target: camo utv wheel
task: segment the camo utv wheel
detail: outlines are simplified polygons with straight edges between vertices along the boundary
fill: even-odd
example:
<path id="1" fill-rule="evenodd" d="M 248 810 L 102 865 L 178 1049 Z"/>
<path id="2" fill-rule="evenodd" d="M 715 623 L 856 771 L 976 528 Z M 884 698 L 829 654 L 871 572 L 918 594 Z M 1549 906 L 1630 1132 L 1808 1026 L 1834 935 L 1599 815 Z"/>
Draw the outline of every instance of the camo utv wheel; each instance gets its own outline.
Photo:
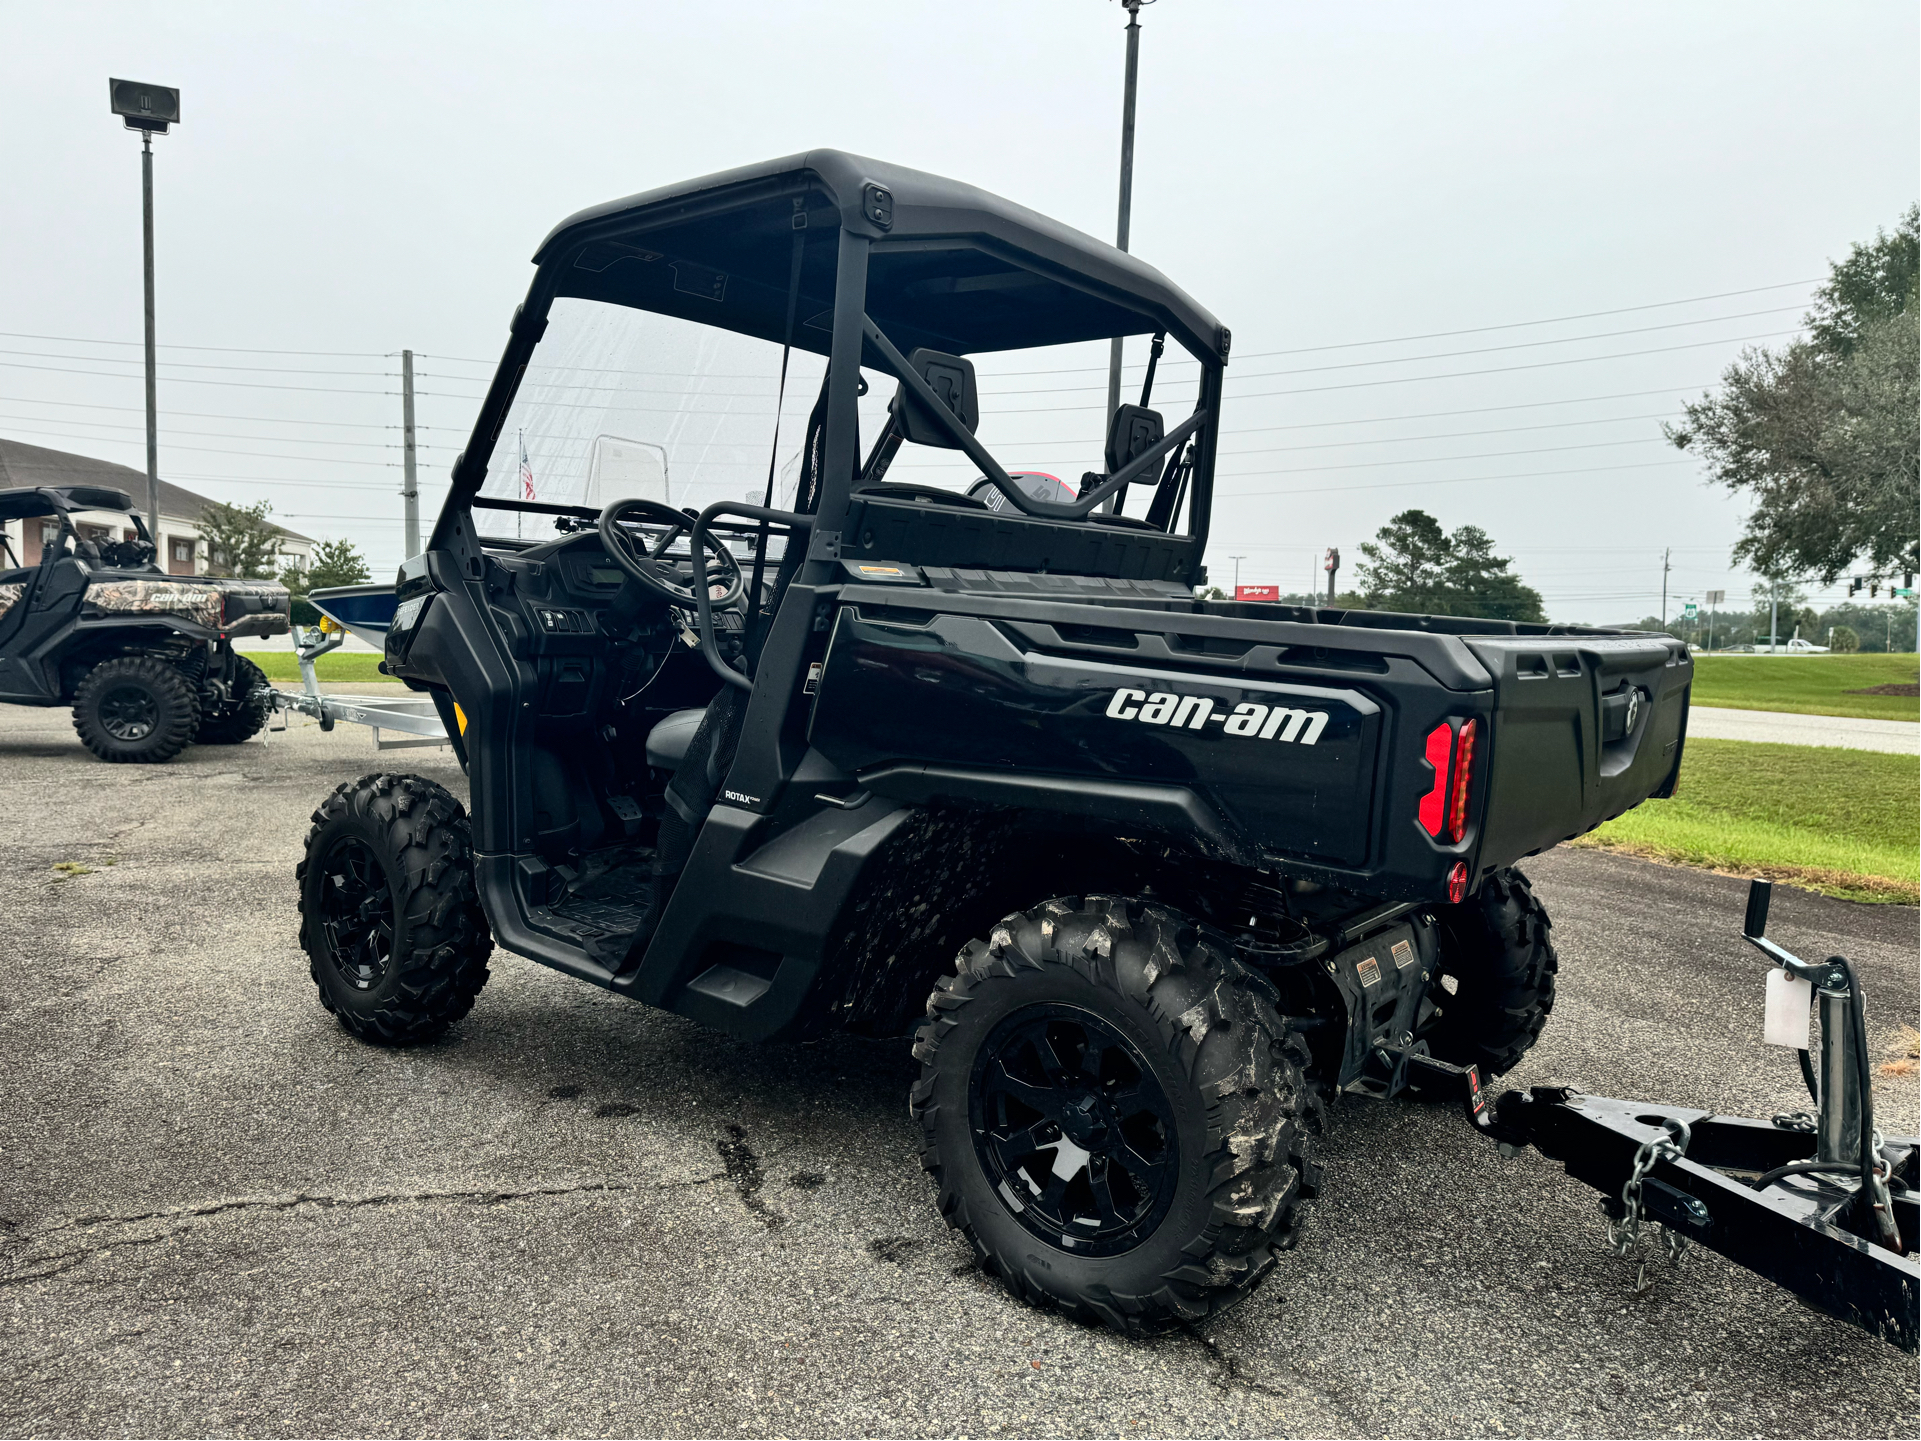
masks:
<path id="1" fill-rule="evenodd" d="M 1548 914 L 1521 870 L 1508 868 L 1492 873 L 1476 894 L 1458 905 L 1438 907 L 1440 990 L 1433 995 L 1440 1013 L 1423 1036 L 1435 1056 L 1458 1065 L 1477 1064 L 1484 1080 L 1510 1071 L 1539 1039 L 1554 1004 L 1558 965 Z"/>
<path id="2" fill-rule="evenodd" d="M 355 1036 L 377 1044 L 404 1045 L 433 1040 L 467 1013 L 487 980 L 492 941 L 475 889 L 470 831 L 463 808 L 444 788 L 418 777 L 378 774 L 341 786 L 315 811 L 304 858 L 296 869 L 302 919 L 300 936 L 322 1004 Z"/>
<path id="3" fill-rule="evenodd" d="M 134 656 L 110 659 L 94 667 L 77 686 L 72 717 L 78 737 L 99 759 L 112 763 L 161 763 L 172 759 L 193 740 L 201 715 L 193 686 L 171 665 L 155 658 Z"/>
<path id="4" fill-rule="evenodd" d="M 924 1132 L 923 1164 L 936 1180 L 943 1215 L 969 1238 L 983 1267 L 1021 1297 L 1139 1336 L 1205 1320 L 1248 1294 L 1295 1238 L 1297 1203 L 1318 1190 L 1318 1166 L 1307 1157 L 1303 1126 L 1319 1127 L 1319 1102 L 1301 1079 L 1308 1049 L 1274 1007 L 1278 996 L 1266 979 L 1234 962 L 1226 940 L 1162 906 L 1124 899 L 1057 900 L 1009 917 L 961 953 L 957 975 L 939 982 L 914 1048 L 923 1068 L 909 1103 Z"/>
<path id="5" fill-rule="evenodd" d="M 195 740 L 196 744 L 239 744 L 249 739 L 263 728 L 268 718 L 268 700 L 264 693 L 269 684 L 264 672 L 252 660 L 235 656 L 231 692 L 235 699 L 221 709 L 205 711 Z"/>

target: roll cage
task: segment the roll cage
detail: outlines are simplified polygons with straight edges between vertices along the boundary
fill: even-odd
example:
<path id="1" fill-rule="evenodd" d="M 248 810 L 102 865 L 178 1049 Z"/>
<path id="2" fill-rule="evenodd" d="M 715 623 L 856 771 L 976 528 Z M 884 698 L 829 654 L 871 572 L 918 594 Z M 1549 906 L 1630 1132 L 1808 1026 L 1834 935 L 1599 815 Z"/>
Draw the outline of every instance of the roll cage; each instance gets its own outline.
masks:
<path id="1" fill-rule="evenodd" d="M 1199 583 L 1209 521 L 1228 330 L 1151 266 L 1044 216 L 959 182 L 834 151 L 814 151 L 623 199 L 579 213 L 554 229 L 534 256 L 538 267 L 453 478 L 431 546 L 455 552 L 475 577 L 482 563 L 472 507 L 579 515 L 579 508 L 482 496 L 489 459 L 556 299 L 575 297 L 651 311 L 814 352 L 828 360 L 820 485 L 804 515 L 722 503 L 708 508 L 704 525 L 723 516 L 808 534 L 801 583 L 824 584 L 839 560 L 867 558 Z M 954 357 L 1131 335 L 1171 338 L 1201 365 L 1195 408 L 1088 481 L 1071 504 L 1031 498 L 961 420 L 915 362 L 918 350 Z M 928 509 L 874 487 L 873 456 L 863 466 L 856 408 L 863 366 L 891 375 L 944 436 L 918 439 L 965 453 L 1006 501 L 1001 510 L 923 525 Z M 1153 483 L 1157 492 L 1143 521 L 1100 514 L 1100 507 L 1136 483 Z"/>
<path id="2" fill-rule="evenodd" d="M 0 523 L 56 516 L 60 525 L 60 540 L 70 539 L 84 557 L 99 563 L 102 559 L 96 542 L 81 532 L 72 519 L 75 512 L 110 511 L 123 514 L 133 527 L 140 541 L 151 547 L 152 537 L 127 492 L 107 487 L 81 485 L 24 489 L 0 493 Z M 45 567 L 65 554 L 58 542 L 42 549 L 40 564 Z M 10 542 L 0 539 L 10 552 Z M 17 566 L 19 557 L 10 557 Z"/>

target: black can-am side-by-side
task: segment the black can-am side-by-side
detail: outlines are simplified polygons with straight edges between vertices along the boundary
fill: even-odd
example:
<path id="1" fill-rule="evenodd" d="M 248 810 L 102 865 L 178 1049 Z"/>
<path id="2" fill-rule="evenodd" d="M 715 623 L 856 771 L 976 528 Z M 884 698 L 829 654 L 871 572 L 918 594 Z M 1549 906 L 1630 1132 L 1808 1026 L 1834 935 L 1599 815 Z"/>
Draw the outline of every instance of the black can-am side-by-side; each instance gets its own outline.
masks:
<path id="1" fill-rule="evenodd" d="M 816 152 L 614 202 L 571 218 L 550 236 L 426 553 L 403 565 L 384 667 L 435 700 L 470 780 L 471 810 L 418 776 L 378 775 L 342 787 L 318 809 L 300 874 L 302 935 L 322 1001 L 358 1036 L 392 1044 L 430 1038 L 468 1011 L 494 945 L 747 1039 L 913 1032 L 922 1072 L 910 1098 L 944 1213 L 1016 1292 L 1135 1333 L 1198 1319 L 1241 1296 L 1273 1265 L 1319 1175 L 1309 1147 L 1323 1097 L 1466 1087 L 1519 1061 L 1552 1009 L 1557 961 L 1547 916 L 1514 863 L 1674 788 L 1693 672 L 1685 646 L 1665 635 L 1201 600 L 1229 332 L 1150 266 L 1053 221 L 965 185 L 836 152 Z M 1063 420 L 1031 433 L 970 357 L 1132 337 L 1153 337 L 1138 395 L 1086 438 L 1080 484 L 1004 467 L 987 445 L 1056 445 Z M 790 386 L 813 403 L 793 439 L 775 424 Z"/>
<path id="2" fill-rule="evenodd" d="M 224 744 L 242 742 L 260 730 L 267 717 L 266 678 L 256 664 L 233 651 L 234 637 L 284 635 L 289 629 L 289 592 L 274 582 L 167 575 L 155 564 L 153 541 L 127 493 L 106 486 L 70 486 L 0 491 L 0 519 L 48 526 L 38 563 L 27 567 L 7 553 L 0 574 L 0 703 L 41 706 L 72 705 L 75 731 L 96 757 L 111 762 L 165 762 L 191 743 Z M 109 514 L 112 526 L 76 526 L 75 516 Z"/>

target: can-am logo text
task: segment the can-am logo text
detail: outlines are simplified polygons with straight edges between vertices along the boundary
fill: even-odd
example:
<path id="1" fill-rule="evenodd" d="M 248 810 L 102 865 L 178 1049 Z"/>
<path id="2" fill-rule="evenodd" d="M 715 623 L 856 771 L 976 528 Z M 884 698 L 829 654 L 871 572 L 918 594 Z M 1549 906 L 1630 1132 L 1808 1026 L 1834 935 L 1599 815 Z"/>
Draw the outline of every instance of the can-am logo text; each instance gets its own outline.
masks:
<path id="1" fill-rule="evenodd" d="M 1111 718 L 1200 730 L 1210 723 L 1221 725 L 1227 735 L 1314 745 L 1330 718 L 1323 712 L 1248 702 L 1238 703 L 1231 712 L 1215 712 L 1213 699 L 1123 688 L 1115 690 L 1104 713 Z"/>

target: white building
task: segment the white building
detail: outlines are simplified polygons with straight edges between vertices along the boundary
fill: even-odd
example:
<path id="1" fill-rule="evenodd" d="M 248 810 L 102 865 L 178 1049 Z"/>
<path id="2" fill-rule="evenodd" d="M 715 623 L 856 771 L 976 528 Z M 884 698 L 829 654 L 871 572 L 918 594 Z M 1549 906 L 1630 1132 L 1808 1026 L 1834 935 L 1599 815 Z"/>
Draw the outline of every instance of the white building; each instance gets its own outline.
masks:
<path id="1" fill-rule="evenodd" d="M 0 489 L 94 485 L 123 490 L 133 498 L 136 511 L 146 517 L 148 489 L 146 473 L 127 466 L 0 437 Z M 210 499 L 163 479 L 159 482 L 160 532 L 155 538 L 161 564 L 169 574 L 179 575 L 205 574 L 208 562 L 207 547 L 197 524 Z M 38 565 L 44 540 L 42 520 L 7 522 L 6 539 L 23 566 Z M 305 571 L 312 564 L 313 540 L 276 525 L 280 538 L 281 565 L 292 564 Z M 124 531 L 123 539 L 135 539 L 135 532 L 112 512 L 76 514 L 76 526 L 97 538 L 109 538 L 116 526 Z"/>

